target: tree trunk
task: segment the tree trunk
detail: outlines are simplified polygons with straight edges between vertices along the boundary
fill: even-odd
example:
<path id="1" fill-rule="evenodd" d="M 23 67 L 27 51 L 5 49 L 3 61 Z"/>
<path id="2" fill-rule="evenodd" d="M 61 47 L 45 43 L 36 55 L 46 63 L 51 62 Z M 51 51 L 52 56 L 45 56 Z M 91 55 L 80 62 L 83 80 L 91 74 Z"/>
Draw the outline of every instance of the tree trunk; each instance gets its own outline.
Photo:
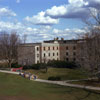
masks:
<path id="1" fill-rule="evenodd" d="M 48 69 L 47 65 L 46 68 L 46 74 L 48 70 Z"/>
<path id="2" fill-rule="evenodd" d="M 98 77 L 98 83 L 100 83 L 100 77 Z"/>
<path id="3" fill-rule="evenodd" d="M 10 69 L 11 67 L 11 60 L 9 60 L 8 65 Z"/>

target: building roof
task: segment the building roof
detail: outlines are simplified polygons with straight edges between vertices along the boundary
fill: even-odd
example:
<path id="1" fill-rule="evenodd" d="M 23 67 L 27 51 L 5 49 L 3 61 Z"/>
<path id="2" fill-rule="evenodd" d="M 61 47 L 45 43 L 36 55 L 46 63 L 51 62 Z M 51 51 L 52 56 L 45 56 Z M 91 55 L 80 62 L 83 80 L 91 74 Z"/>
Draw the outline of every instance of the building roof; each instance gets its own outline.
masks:
<path id="1" fill-rule="evenodd" d="M 56 41 L 59 43 L 78 43 L 76 42 L 80 40 L 47 40 L 49 41 L 44 41 L 44 43 L 54 43 Z"/>

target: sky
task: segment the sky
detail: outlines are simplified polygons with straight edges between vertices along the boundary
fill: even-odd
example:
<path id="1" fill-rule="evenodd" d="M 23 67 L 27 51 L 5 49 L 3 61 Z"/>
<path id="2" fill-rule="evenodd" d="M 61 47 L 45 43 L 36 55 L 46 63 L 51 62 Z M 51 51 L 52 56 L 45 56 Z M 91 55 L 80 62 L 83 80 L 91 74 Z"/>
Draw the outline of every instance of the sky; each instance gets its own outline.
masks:
<path id="1" fill-rule="evenodd" d="M 0 32 L 4 31 L 8 31 L 10 34 L 12 31 L 16 31 L 21 37 L 24 35 L 28 36 L 27 37 L 27 42 L 40 42 L 44 40 L 50 40 L 56 37 L 68 39 L 75 39 L 77 38 L 77 34 L 82 34 L 87 31 L 86 30 L 85 28 L 86 26 L 83 21 L 91 18 L 90 10 L 93 11 L 99 9 L 100 9 L 100 0 L 0 0 Z"/>

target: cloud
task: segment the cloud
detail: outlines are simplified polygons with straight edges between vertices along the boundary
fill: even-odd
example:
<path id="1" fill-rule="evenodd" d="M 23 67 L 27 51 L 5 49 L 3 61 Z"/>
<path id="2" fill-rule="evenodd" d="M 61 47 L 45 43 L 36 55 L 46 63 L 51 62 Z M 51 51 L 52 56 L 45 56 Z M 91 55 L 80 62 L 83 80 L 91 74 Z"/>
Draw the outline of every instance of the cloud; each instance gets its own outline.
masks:
<path id="1" fill-rule="evenodd" d="M 72 18 L 85 19 L 89 19 L 91 17 L 91 13 L 90 10 L 93 11 L 95 9 L 99 9 L 100 7 L 100 0 L 68 0 L 68 4 L 58 6 L 54 6 L 49 9 L 48 9 L 44 11 L 39 12 L 37 15 L 34 15 L 31 17 L 28 16 L 24 18 L 25 22 L 28 23 L 38 25 L 50 25 L 57 24 L 59 23 L 59 19 L 62 18 Z"/>
<path id="2" fill-rule="evenodd" d="M 79 18 L 84 19 L 89 18 L 91 14 L 90 15 L 90 10 L 88 9 L 94 9 L 92 8 L 97 9 L 99 9 L 100 7 L 100 0 L 68 0 L 68 4 L 64 5 L 56 6 L 51 7 L 51 9 L 47 9 L 45 12 L 46 15 L 51 17 L 54 18 Z"/>
<path id="3" fill-rule="evenodd" d="M 50 40 L 56 37 L 62 38 L 60 37 L 62 37 L 66 39 L 73 39 L 77 38 L 77 35 L 80 34 L 84 33 L 85 31 L 84 29 L 80 29 L 76 28 L 72 29 L 67 28 L 62 30 L 53 28 L 50 26 L 41 26 L 38 28 L 33 28 L 29 26 L 28 27 L 21 23 L 20 22 L 14 23 L 1 21 L 0 24 L 0 32 L 3 31 L 12 32 L 10 31 L 15 31 L 22 37 L 25 33 L 27 36 L 27 42 L 42 42 L 44 40 Z"/>
<path id="4" fill-rule="evenodd" d="M 52 30 L 52 33 L 55 34 L 56 37 L 60 37 L 61 38 L 62 37 L 66 39 L 75 39 L 80 35 L 78 34 L 83 34 L 88 30 L 84 29 L 75 28 L 71 29 L 67 28 L 63 30 L 55 29 Z"/>
<path id="5" fill-rule="evenodd" d="M 45 40 L 46 38 L 50 39 L 49 34 L 47 34 L 51 32 L 49 32 L 52 28 L 49 26 L 41 26 L 40 28 L 36 28 L 28 27 L 23 24 L 19 22 L 15 23 L 8 22 L 0 21 L 0 32 L 5 31 L 9 32 L 14 31 L 15 31 L 22 37 L 25 33 L 27 36 L 27 42 L 37 42 Z"/>
<path id="6" fill-rule="evenodd" d="M 20 3 L 20 0 L 16 0 L 16 3 Z"/>
<path id="7" fill-rule="evenodd" d="M 24 20 L 29 23 L 39 25 L 51 25 L 56 24 L 60 21 L 58 19 L 54 19 L 49 16 L 45 16 L 45 12 L 39 12 L 38 14 L 31 17 L 27 16 Z"/>
<path id="8" fill-rule="evenodd" d="M 93 7 L 97 9 L 100 9 L 100 0 L 85 0 L 83 1 L 88 1 L 88 5 L 87 6 L 89 7 Z"/>
<path id="9" fill-rule="evenodd" d="M 0 17 L 7 17 L 16 16 L 16 13 L 11 10 L 8 8 L 3 7 L 5 8 L 0 8 Z"/>
<path id="10" fill-rule="evenodd" d="M 50 9 L 49 8 L 46 12 L 46 16 L 47 15 L 53 18 L 86 18 L 90 16 L 89 13 L 89 9 L 88 8 L 84 8 L 68 5 L 70 6 L 64 5 L 57 7 L 55 6 Z"/>

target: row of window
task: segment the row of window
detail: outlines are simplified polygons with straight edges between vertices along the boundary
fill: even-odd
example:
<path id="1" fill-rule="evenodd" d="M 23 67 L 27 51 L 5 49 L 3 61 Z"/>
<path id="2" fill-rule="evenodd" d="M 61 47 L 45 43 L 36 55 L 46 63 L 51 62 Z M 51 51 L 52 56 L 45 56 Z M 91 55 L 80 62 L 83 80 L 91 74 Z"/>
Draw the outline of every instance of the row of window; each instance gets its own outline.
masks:
<path id="1" fill-rule="evenodd" d="M 48 50 L 54 49 L 52 50 L 58 50 L 60 48 L 56 47 L 48 47 Z M 76 50 L 76 46 L 73 46 L 73 50 Z M 44 52 L 46 49 L 46 47 L 43 47 Z M 67 50 L 70 48 L 67 46 L 66 49 Z M 37 51 L 39 51 L 39 47 L 37 47 Z"/>
<path id="2" fill-rule="evenodd" d="M 69 54 L 69 52 L 66 52 L 67 57 Z M 76 52 L 73 52 L 74 57 L 76 54 Z"/>
<path id="3" fill-rule="evenodd" d="M 73 46 L 73 50 L 76 50 L 76 46 Z M 67 50 L 70 48 L 67 46 L 66 49 Z"/>
<path id="4" fill-rule="evenodd" d="M 56 47 L 51 47 L 53 48 L 49 47 L 48 46 L 48 50 L 54 49 L 52 50 L 58 50 L 60 48 Z M 44 52 L 46 49 L 46 47 L 43 47 Z"/>
<path id="5" fill-rule="evenodd" d="M 43 61 L 44 63 L 48 61 L 57 60 L 59 60 L 59 58 L 55 59 L 51 59 L 53 60 L 49 59 L 43 59 Z"/>
<path id="6" fill-rule="evenodd" d="M 58 56 L 59 55 L 57 51 L 56 55 L 55 53 L 52 54 L 53 56 L 57 55 Z M 49 58 L 51 56 L 51 53 L 48 53 Z M 44 52 L 44 57 L 46 57 L 46 54 Z"/>
<path id="7" fill-rule="evenodd" d="M 69 58 L 66 58 L 66 61 L 69 61 Z M 73 58 L 73 61 L 76 61 L 76 58 Z"/>

